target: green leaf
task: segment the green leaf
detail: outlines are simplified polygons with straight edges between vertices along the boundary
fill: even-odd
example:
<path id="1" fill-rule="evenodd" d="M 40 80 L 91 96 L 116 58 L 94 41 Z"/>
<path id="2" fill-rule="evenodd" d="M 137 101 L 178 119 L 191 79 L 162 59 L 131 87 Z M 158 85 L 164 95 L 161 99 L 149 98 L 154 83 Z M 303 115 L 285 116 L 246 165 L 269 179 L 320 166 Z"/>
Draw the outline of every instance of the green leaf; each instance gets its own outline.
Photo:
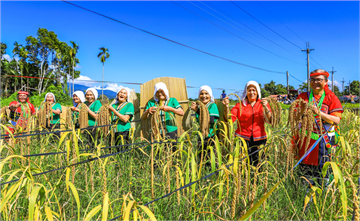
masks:
<path id="1" fill-rule="evenodd" d="M 84 219 L 85 221 L 89 221 L 93 219 L 91 218 L 96 215 L 101 209 L 101 205 L 99 205 L 94 208 L 86 215 Z"/>
<path id="2" fill-rule="evenodd" d="M 80 203 L 79 196 L 77 190 L 73 184 L 74 183 L 69 182 L 71 181 L 66 181 L 67 185 L 70 186 L 70 190 L 71 189 L 74 196 L 75 200 L 77 204 L 78 214 L 78 220 L 80 220 Z"/>

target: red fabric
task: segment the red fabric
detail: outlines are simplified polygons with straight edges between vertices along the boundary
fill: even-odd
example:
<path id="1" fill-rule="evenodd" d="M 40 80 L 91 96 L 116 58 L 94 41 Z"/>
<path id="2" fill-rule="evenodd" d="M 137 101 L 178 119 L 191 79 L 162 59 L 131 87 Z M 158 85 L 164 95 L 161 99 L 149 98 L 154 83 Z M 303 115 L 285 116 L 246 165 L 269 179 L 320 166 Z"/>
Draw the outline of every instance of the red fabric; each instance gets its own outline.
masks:
<path id="1" fill-rule="evenodd" d="M 29 93 L 25 91 L 19 91 L 18 94 L 22 94 L 29 95 Z"/>
<path id="2" fill-rule="evenodd" d="M 245 107 L 242 102 L 237 104 L 231 109 L 232 119 L 233 123 L 238 119 L 239 119 L 238 123 L 238 127 L 235 133 L 240 136 L 246 140 L 250 140 L 250 137 L 253 136 L 254 141 L 266 139 L 267 137 L 265 130 L 265 119 L 263 107 L 260 103 L 261 99 L 258 99 L 253 108 L 249 103 Z M 242 109 L 240 117 L 240 104 Z M 269 104 L 268 105 L 268 109 L 271 110 Z"/>
<path id="3" fill-rule="evenodd" d="M 328 79 L 329 77 L 329 73 L 327 72 L 323 72 L 325 73 L 312 73 L 311 72 L 310 77 L 315 76 L 323 75 L 327 76 Z"/>
<path id="4" fill-rule="evenodd" d="M 340 101 L 336 95 L 332 92 L 329 90 L 325 90 L 325 97 L 320 110 L 326 114 L 330 114 L 336 112 L 342 113 L 343 109 Z M 319 143 L 314 149 L 302 162 L 303 163 L 309 165 L 313 165 L 318 166 Z M 299 95 L 297 99 L 303 98 L 302 99 L 308 102 L 309 101 L 308 97 L 307 92 L 304 92 Z M 299 148 L 299 157 L 303 156 L 305 152 L 305 140 L 303 146 Z M 315 140 L 311 140 L 308 149 L 315 143 Z M 299 137 L 295 137 L 295 142 L 298 142 Z M 297 144 L 300 145 L 300 143 Z"/>
<path id="5" fill-rule="evenodd" d="M 33 104 L 29 102 L 27 102 L 29 105 L 29 107 L 31 111 L 31 115 L 34 115 L 36 112 Z M 19 106 L 15 111 L 15 112 L 20 114 L 22 110 L 21 111 L 21 106 Z M 20 102 L 16 101 L 12 101 L 9 105 L 9 106 L 18 104 Z"/>

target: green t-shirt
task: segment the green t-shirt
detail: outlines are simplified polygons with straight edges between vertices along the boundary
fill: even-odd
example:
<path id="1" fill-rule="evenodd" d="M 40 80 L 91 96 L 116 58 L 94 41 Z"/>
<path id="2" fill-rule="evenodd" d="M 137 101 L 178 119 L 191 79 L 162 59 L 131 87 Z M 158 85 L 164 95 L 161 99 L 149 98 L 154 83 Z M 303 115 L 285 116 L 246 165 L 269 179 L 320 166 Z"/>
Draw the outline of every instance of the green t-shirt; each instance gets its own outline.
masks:
<path id="1" fill-rule="evenodd" d="M 60 123 L 60 114 L 59 114 L 52 113 L 53 117 L 53 120 L 50 121 L 51 124 L 56 124 Z M 62 109 L 61 105 L 59 103 L 55 103 L 52 107 L 53 110 L 59 110 L 61 111 L 60 113 L 62 112 Z"/>
<path id="2" fill-rule="evenodd" d="M 51 121 L 50 119 L 50 124 L 56 124 L 60 123 L 60 114 L 56 114 L 52 112 L 51 114 L 53 119 Z M 58 103 L 53 103 L 52 105 L 52 109 L 55 110 L 60 110 L 62 113 L 62 108 L 60 104 Z M 42 105 L 38 108 L 44 108 L 44 106 Z"/>
<path id="3" fill-rule="evenodd" d="M 165 120 L 164 119 L 164 111 L 161 110 L 160 113 L 161 120 L 164 126 L 164 121 L 165 121 L 166 133 L 169 133 L 174 131 L 177 130 L 176 122 L 175 118 L 175 114 L 172 112 L 165 112 Z M 175 109 L 182 108 L 178 101 L 177 102 L 176 98 L 168 98 L 170 99 L 165 102 L 165 106 L 167 106 L 175 108 Z M 149 109 L 149 108 L 154 106 L 159 107 L 159 103 L 154 100 L 150 100 L 147 104 L 145 110 Z"/>
<path id="4" fill-rule="evenodd" d="M 102 105 L 100 101 L 98 100 L 94 101 L 94 102 L 90 104 L 90 106 L 88 105 L 88 101 L 85 101 L 85 104 L 90 107 L 89 108 L 90 110 L 97 114 L 99 113 L 99 109 L 100 109 Z M 88 125 L 91 126 L 95 126 L 96 122 L 96 121 L 89 113 L 88 118 Z"/>
<path id="5" fill-rule="evenodd" d="M 210 134 L 206 137 L 210 137 L 214 135 L 214 130 L 216 127 L 216 123 L 218 120 L 219 116 L 219 112 L 216 104 L 212 102 L 209 102 L 206 106 L 209 112 L 210 117 L 214 116 L 213 117 L 215 118 L 213 124 L 210 124 L 209 133 Z M 199 114 L 197 113 L 195 113 L 197 122 L 199 122 Z"/>
<path id="6" fill-rule="evenodd" d="M 131 125 L 130 121 L 132 120 L 134 113 L 134 108 L 133 104 L 129 102 L 126 102 L 121 105 L 117 104 L 114 104 L 111 106 L 121 114 L 124 115 L 129 115 L 130 117 L 128 121 L 126 123 L 121 120 L 112 112 L 111 113 L 111 120 L 112 124 L 117 124 L 116 131 L 116 132 L 120 132 L 129 131 L 130 127 L 131 129 Z"/>

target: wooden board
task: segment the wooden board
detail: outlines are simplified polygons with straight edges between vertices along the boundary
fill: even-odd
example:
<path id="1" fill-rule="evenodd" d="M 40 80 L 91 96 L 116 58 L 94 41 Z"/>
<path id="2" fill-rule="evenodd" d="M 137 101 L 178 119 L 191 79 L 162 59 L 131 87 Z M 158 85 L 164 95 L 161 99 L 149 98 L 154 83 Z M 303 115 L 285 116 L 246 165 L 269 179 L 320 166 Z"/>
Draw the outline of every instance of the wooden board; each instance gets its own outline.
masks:
<path id="1" fill-rule="evenodd" d="M 153 100 L 154 92 L 154 88 L 155 84 L 161 82 L 165 83 L 167 87 L 169 92 L 169 96 L 177 99 L 185 112 L 189 107 L 188 97 L 187 92 L 186 83 L 185 79 L 172 77 L 159 77 L 161 78 L 156 78 L 149 81 L 141 85 L 140 88 L 141 95 L 140 104 L 141 112 L 140 110 L 141 117 L 148 101 Z M 183 117 L 176 115 L 176 122 L 178 129 L 178 136 L 180 136 L 184 131 L 182 127 L 182 123 Z M 143 135 L 146 138 L 148 134 L 147 134 L 150 128 L 146 125 L 142 125 Z M 144 124 L 147 122 L 142 122 Z"/>

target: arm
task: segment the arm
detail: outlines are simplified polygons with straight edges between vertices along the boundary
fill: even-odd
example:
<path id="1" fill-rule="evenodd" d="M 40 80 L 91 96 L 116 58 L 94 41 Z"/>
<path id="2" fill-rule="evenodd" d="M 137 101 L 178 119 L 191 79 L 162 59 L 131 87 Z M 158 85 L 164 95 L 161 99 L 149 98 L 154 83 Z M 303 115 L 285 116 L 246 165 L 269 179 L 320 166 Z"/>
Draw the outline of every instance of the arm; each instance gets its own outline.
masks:
<path id="1" fill-rule="evenodd" d="M 180 116 L 183 116 L 184 114 L 184 112 L 182 108 L 180 107 L 176 109 L 176 108 L 171 107 L 167 106 L 163 106 L 162 108 L 161 106 L 161 109 L 167 112 L 174 112 L 172 113 L 176 114 Z"/>
<path id="2" fill-rule="evenodd" d="M 229 103 L 229 99 L 230 98 L 226 97 L 222 100 L 222 102 L 224 106 L 224 114 L 223 112 L 224 116 L 224 121 L 227 122 L 228 120 L 229 110 L 230 112 Z"/>
<path id="3" fill-rule="evenodd" d="M 114 114 L 115 115 L 122 121 L 126 123 L 127 122 L 129 121 L 130 117 L 130 115 L 125 115 L 121 114 L 114 109 L 114 107 L 110 106 L 109 108 Z"/>
<path id="4" fill-rule="evenodd" d="M 51 109 L 51 110 L 54 114 L 59 115 L 61 112 L 61 110 L 57 109 L 55 110 Z"/>
<path id="5" fill-rule="evenodd" d="M 88 110 L 88 114 L 96 120 L 97 118 L 97 114 L 95 112 L 91 111 L 89 107 L 87 107 Z"/>
<path id="6" fill-rule="evenodd" d="M 313 107 L 312 105 L 312 110 L 315 114 L 319 115 L 319 114 L 321 115 L 321 119 L 330 124 L 333 124 L 338 125 L 340 122 L 340 117 L 329 114 L 324 113 L 322 112 L 314 105 Z"/>
<path id="7" fill-rule="evenodd" d="M 261 101 L 261 103 L 265 112 L 265 117 L 266 115 L 265 119 L 267 119 L 266 122 L 269 123 L 271 123 L 267 121 L 270 120 L 271 116 L 271 114 L 268 102 L 267 102 L 266 98 L 263 98 Z"/>

